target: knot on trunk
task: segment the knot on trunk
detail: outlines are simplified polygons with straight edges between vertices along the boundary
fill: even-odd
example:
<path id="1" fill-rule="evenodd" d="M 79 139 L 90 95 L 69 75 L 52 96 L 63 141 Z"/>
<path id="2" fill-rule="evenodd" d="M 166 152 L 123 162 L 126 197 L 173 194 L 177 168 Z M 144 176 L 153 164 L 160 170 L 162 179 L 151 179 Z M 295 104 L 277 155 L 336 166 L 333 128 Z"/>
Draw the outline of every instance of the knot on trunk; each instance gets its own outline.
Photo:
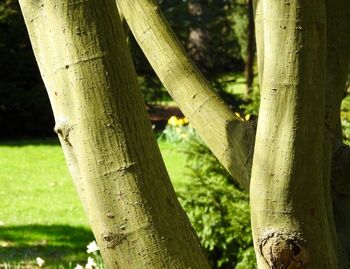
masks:
<path id="1" fill-rule="evenodd" d="M 285 269 L 304 268 L 302 267 L 309 262 L 309 256 L 307 250 L 305 246 L 305 241 L 298 236 L 294 234 L 283 233 L 276 231 L 267 231 L 262 237 L 259 241 L 260 252 L 264 259 L 271 269 Z"/>
<path id="2" fill-rule="evenodd" d="M 104 241 L 107 248 L 114 248 L 118 245 L 126 238 L 124 234 L 119 232 L 105 232 L 101 234 L 101 237 L 103 241 Z"/>
<path id="3" fill-rule="evenodd" d="M 68 121 L 64 120 L 58 120 L 55 125 L 54 130 L 68 145 L 72 146 L 69 140 L 69 135 L 72 128 L 69 124 Z"/>

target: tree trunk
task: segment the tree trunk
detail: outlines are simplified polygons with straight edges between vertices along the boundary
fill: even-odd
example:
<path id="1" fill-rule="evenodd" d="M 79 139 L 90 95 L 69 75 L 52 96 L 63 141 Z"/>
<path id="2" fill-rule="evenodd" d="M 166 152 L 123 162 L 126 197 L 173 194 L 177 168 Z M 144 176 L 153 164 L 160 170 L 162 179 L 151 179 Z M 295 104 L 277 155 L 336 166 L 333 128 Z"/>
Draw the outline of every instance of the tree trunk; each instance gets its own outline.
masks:
<path id="1" fill-rule="evenodd" d="M 255 41 L 254 34 L 255 36 L 254 25 L 253 0 L 248 0 L 247 3 L 248 20 L 247 35 L 247 47 L 245 61 L 245 68 L 244 72 L 246 81 L 246 85 L 245 98 L 248 99 L 253 89 L 254 73 L 254 67 L 255 45 Z"/>
<path id="2" fill-rule="evenodd" d="M 40 70 L 47 89 L 55 116 L 56 123 L 55 130 L 58 134 L 77 189 L 84 206 L 107 268 L 161 268 L 210 268 L 186 216 L 179 204 L 164 165 L 151 128 L 137 83 L 136 76 L 131 60 L 115 2 L 111 0 L 91 1 L 40 1 L 22 0 L 20 2 Z"/>
<path id="3" fill-rule="evenodd" d="M 204 28 L 201 21 L 203 21 L 197 18 L 203 18 L 207 8 L 204 3 L 202 3 L 199 1 L 188 1 L 188 12 L 193 18 L 195 22 L 194 26 L 190 28 L 187 44 L 187 50 L 192 58 L 199 66 L 202 71 L 206 71 L 212 67 L 212 61 L 210 53 L 208 49 L 208 43 L 210 40 L 210 36 L 208 30 Z"/>
<path id="4" fill-rule="evenodd" d="M 324 123 L 324 110 L 326 83 L 326 11 L 325 1 L 306 1 L 297 0 L 277 3 L 272 0 L 260 0 L 260 10 L 263 14 L 262 26 L 257 26 L 259 33 L 264 32 L 263 60 L 259 70 L 262 70 L 261 100 L 253 163 L 250 194 L 253 235 L 259 268 L 295 268 L 304 267 L 307 263 L 307 268 L 337 268 L 332 225 L 327 207 L 330 202 L 326 194 L 329 183 L 324 177 L 323 163 Z"/>

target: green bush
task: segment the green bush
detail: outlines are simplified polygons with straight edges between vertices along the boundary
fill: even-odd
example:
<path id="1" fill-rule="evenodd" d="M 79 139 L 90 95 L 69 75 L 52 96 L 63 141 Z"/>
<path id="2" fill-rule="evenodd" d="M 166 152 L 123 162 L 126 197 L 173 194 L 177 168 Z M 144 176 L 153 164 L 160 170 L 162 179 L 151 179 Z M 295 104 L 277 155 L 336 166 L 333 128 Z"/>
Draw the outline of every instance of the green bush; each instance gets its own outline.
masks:
<path id="1" fill-rule="evenodd" d="M 194 136 L 189 142 L 184 143 L 185 151 L 188 155 L 187 161 L 190 171 L 191 182 L 187 185 L 185 189 L 180 190 L 178 194 L 180 201 L 188 216 L 203 246 L 207 252 L 208 256 L 213 268 L 240 268 L 251 269 L 256 268 L 255 259 L 251 234 L 250 217 L 248 195 L 237 186 L 232 178 L 206 146 L 199 139 Z"/>
<path id="2" fill-rule="evenodd" d="M 255 115 L 256 117 L 259 113 L 260 101 L 260 93 L 258 88 L 256 86 L 250 95 L 248 102 L 244 103 L 245 104 L 240 105 L 240 109 L 242 109 L 244 114 Z"/>

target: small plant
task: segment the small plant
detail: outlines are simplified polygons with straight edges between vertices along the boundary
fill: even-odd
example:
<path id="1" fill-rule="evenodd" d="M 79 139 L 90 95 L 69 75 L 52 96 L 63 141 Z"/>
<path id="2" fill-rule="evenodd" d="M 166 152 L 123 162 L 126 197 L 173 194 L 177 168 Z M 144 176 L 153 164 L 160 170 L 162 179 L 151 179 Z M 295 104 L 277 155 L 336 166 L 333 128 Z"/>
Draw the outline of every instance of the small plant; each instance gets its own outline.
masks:
<path id="1" fill-rule="evenodd" d="M 36 262 L 39 267 L 43 267 L 45 264 L 45 259 L 44 261 L 41 257 L 37 257 L 36 260 Z"/>
<path id="2" fill-rule="evenodd" d="M 99 253 L 99 248 L 96 242 L 97 241 L 91 241 L 87 246 L 87 252 L 88 254 L 92 254 L 94 257 L 89 256 L 87 262 L 85 266 L 85 269 L 105 269 L 105 267 L 102 258 Z M 75 268 L 76 269 L 80 269 L 84 268 L 84 267 L 78 264 L 77 265 Z"/>
<path id="3" fill-rule="evenodd" d="M 87 253 L 91 255 L 87 257 L 87 261 L 85 265 L 77 264 L 75 266 L 70 262 L 67 266 L 60 264 L 53 264 L 49 262 L 45 261 L 45 259 L 41 257 L 37 257 L 34 261 L 32 259 L 23 261 L 19 263 L 10 263 L 5 261 L 2 263 L 0 263 L 0 268 L 7 269 L 33 268 L 39 268 L 37 267 L 43 268 L 68 269 L 105 269 L 105 267 L 101 256 L 99 252 L 99 248 L 94 240 L 87 245 Z"/>
<path id="4" fill-rule="evenodd" d="M 259 112 L 260 100 L 260 94 L 259 90 L 255 87 L 253 91 L 250 93 L 248 101 L 240 105 L 240 109 L 242 109 L 245 115 L 246 114 L 251 114 L 257 116 Z"/>
<path id="5" fill-rule="evenodd" d="M 175 116 L 171 116 L 173 117 L 170 117 L 165 128 L 163 132 L 159 138 L 160 140 L 164 140 L 171 143 L 176 143 L 190 139 L 191 137 L 195 135 L 195 130 L 191 127 L 187 118 L 179 118 Z"/>
<path id="6" fill-rule="evenodd" d="M 248 202 L 248 195 L 238 187 L 231 176 L 199 138 L 193 138 L 185 144 L 187 156 L 187 161 L 190 172 L 189 176 L 191 181 L 186 187 L 186 189 L 180 190 L 178 194 L 180 201 L 190 220 L 203 246 L 207 252 L 208 256 L 213 268 L 229 269 L 255 269 L 256 265 L 251 233 L 249 203 Z"/>

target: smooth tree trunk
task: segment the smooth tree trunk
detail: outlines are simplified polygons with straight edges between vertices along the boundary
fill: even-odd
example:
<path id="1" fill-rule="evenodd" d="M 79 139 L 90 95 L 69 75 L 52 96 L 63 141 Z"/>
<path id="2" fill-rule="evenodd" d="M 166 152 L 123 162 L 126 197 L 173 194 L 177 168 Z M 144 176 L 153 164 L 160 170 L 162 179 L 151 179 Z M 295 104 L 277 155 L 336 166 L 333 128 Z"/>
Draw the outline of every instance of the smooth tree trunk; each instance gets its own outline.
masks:
<path id="1" fill-rule="evenodd" d="M 298 268 L 307 264 L 307 268 L 336 268 L 335 246 L 333 241 L 326 205 L 330 202 L 325 195 L 326 183 L 323 179 L 323 139 L 324 109 L 326 82 L 326 12 L 325 1 L 288 1 L 277 3 L 272 0 L 264 0 L 262 4 L 263 15 L 264 41 L 263 83 L 261 87 L 261 103 L 255 145 L 250 192 L 251 214 L 255 249 L 259 268 Z"/>
<path id="2" fill-rule="evenodd" d="M 184 212 L 179 204 L 164 165 L 151 128 L 137 83 L 136 77 L 115 2 L 111 0 L 91 1 L 41 1 L 21 0 L 20 3 L 39 67 L 49 95 L 56 121 L 55 130 L 59 136 L 67 162 L 103 257 L 106 267 L 112 269 L 155 268 L 160 269 L 209 268 L 206 258 Z"/>
<path id="3" fill-rule="evenodd" d="M 329 202 L 325 196 L 326 184 L 323 180 L 323 131 L 326 63 L 325 59 L 326 29 L 325 3 L 293 1 L 277 4 L 270 1 L 262 1 L 264 40 L 263 80 L 261 96 L 261 102 L 252 173 L 251 190 L 252 225 L 259 268 L 295 268 L 308 264 L 308 268 L 336 268 L 335 249 L 326 207 Z"/>
<path id="4" fill-rule="evenodd" d="M 199 23 L 204 16 L 207 8 L 205 4 L 198 1 L 188 1 L 188 11 L 190 15 L 195 22 L 195 25 L 189 29 L 189 34 L 187 42 L 187 50 L 192 59 L 200 66 L 202 70 L 206 71 L 207 69 L 212 67 L 212 58 L 208 49 L 208 44 L 210 41 L 210 35 L 208 30 Z"/>

